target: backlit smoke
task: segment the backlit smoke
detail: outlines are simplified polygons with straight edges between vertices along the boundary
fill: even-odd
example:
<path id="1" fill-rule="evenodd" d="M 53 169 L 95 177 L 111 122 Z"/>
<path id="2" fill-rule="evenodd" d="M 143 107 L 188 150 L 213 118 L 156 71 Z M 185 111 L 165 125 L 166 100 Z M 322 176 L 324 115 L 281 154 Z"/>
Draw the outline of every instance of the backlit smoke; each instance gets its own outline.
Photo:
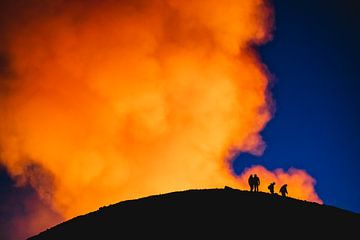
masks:
<path id="1" fill-rule="evenodd" d="M 260 155 L 265 147 L 259 134 L 271 117 L 268 88 L 269 80 L 265 68 L 256 54 L 254 46 L 264 43 L 271 38 L 272 12 L 266 0 L 210 0 L 202 1 L 164 0 L 42 1 L 31 0 L 26 1 L 2 1 L 0 5 L 0 55 L 0 159 L 14 178 L 23 179 L 37 190 L 40 197 L 51 204 L 52 208 L 66 219 L 94 210 L 101 206 L 132 198 L 182 189 L 220 187 L 226 185 L 241 186 L 239 179 L 232 174 L 229 162 L 231 158 L 230 149 Z M 313 191 L 313 183 L 308 184 L 295 184 L 297 197 L 307 199 L 301 192 Z M 30 172 L 34 167 L 46 171 L 42 182 L 37 179 L 38 171 Z M 303 171 L 294 181 L 309 177 Z"/>
<path id="2" fill-rule="evenodd" d="M 243 189 L 249 190 L 248 177 L 249 179 L 250 174 L 257 174 L 260 178 L 259 191 L 270 192 L 268 186 L 271 182 L 275 182 L 274 193 L 280 194 L 279 191 L 280 187 L 284 184 L 288 185 L 287 189 L 289 196 L 295 198 L 319 203 L 323 203 L 315 191 L 314 186 L 316 182 L 315 179 L 308 175 L 306 171 L 300 169 L 290 168 L 287 172 L 282 169 L 275 169 L 274 171 L 270 171 L 263 167 L 264 166 L 256 165 L 249 168 L 247 168 L 240 174 L 239 179 L 240 184 Z"/>

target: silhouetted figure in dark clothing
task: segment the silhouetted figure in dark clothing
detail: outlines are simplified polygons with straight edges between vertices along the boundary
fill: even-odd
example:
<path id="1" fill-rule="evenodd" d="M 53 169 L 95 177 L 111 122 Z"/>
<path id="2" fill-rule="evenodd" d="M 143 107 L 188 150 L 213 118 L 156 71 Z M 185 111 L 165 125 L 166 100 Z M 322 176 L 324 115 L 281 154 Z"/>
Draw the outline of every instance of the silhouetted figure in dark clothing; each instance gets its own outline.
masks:
<path id="1" fill-rule="evenodd" d="M 249 176 L 248 183 L 250 187 L 250 189 L 251 193 L 254 189 L 254 177 L 252 174 Z"/>
<path id="2" fill-rule="evenodd" d="M 288 195 L 287 188 L 287 184 L 283 184 L 285 185 L 282 185 L 279 191 L 283 197 L 286 197 L 287 193 Z"/>
<path id="3" fill-rule="evenodd" d="M 257 176 L 255 173 L 253 178 L 254 180 L 254 191 L 257 192 L 259 191 L 259 188 L 258 188 L 260 184 L 260 180 L 258 176 Z"/>
<path id="4" fill-rule="evenodd" d="M 273 182 L 269 184 L 268 188 L 271 194 L 274 194 L 274 188 L 275 182 Z"/>

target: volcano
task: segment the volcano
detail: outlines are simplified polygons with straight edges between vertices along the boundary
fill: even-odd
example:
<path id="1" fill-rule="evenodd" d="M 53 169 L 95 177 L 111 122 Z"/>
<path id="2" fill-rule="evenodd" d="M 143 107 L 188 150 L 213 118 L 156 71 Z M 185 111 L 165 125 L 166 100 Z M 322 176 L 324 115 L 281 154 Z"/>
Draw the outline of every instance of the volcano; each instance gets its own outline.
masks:
<path id="1" fill-rule="evenodd" d="M 173 192 L 124 201 L 100 208 L 96 211 L 70 219 L 27 239 L 29 240 L 74 239 L 155 239 L 161 238 L 174 239 L 189 239 L 215 237 L 222 239 L 240 239 L 245 236 L 276 238 L 311 237 L 317 236 L 323 238 L 328 237 L 341 236 L 346 239 L 358 235 L 358 230 L 360 226 L 360 214 L 332 206 L 261 192 L 250 192 L 225 186 L 224 188 L 204 189 L 193 189 Z"/>

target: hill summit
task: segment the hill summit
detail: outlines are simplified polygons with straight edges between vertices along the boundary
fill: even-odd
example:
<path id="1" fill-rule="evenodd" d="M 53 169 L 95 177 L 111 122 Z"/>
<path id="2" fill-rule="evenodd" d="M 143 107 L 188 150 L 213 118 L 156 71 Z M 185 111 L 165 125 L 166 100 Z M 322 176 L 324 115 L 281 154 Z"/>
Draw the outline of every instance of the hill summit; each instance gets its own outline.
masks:
<path id="1" fill-rule="evenodd" d="M 96 211 L 70 219 L 32 237 L 27 240 L 78 239 L 157 239 L 161 238 L 172 239 L 201 239 L 217 237 L 221 239 L 240 239 L 246 236 L 257 238 L 264 237 L 286 239 L 292 238 L 317 236 L 322 238 L 339 236 L 344 237 L 352 237 L 358 235 L 358 230 L 360 226 L 360 214 L 330 206 L 262 192 L 254 192 L 244 191 L 225 186 L 225 188 L 205 189 L 195 189 L 173 192 L 124 201 L 111 205 L 103 207 Z"/>

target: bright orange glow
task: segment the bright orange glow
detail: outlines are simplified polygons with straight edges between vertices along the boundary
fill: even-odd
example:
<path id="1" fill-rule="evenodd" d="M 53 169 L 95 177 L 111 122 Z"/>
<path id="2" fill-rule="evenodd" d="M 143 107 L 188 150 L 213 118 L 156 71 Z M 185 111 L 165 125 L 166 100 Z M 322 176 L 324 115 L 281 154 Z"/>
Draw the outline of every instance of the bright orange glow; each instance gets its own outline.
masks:
<path id="1" fill-rule="evenodd" d="M 268 77 L 252 46 L 270 40 L 271 10 L 265 0 L 209 0 L 203 1 L 163 0 L 117 1 L 105 0 L 98 1 L 45 1 L 42 7 L 36 6 L 28 8 L 5 36 L 12 74 L 5 91 L 0 95 L 0 159 L 14 177 L 27 174 L 29 163 L 37 164 L 50 173 L 53 184 L 48 187 L 44 181 L 30 181 L 42 197 L 51 203 L 53 208 L 67 219 L 96 209 L 101 206 L 131 198 L 184 189 L 222 187 L 226 185 L 242 187 L 242 181 L 232 174 L 229 164 L 230 150 L 262 154 L 264 145 L 259 134 L 271 117 L 267 99 Z M 280 171 L 271 173 L 259 167 L 256 169 L 264 180 L 275 178 L 280 182 L 288 182 L 290 195 L 309 200 L 318 200 L 313 190 L 313 183 L 305 172 L 299 171 L 289 175 Z"/>
<path id="2" fill-rule="evenodd" d="M 268 192 L 269 194 L 268 186 L 271 182 L 275 182 L 275 193 L 280 194 L 279 191 L 280 187 L 284 184 L 287 184 L 288 196 L 295 198 L 319 203 L 323 203 L 316 193 L 314 187 L 316 181 L 303 170 L 298 169 L 290 168 L 288 173 L 281 169 L 277 169 L 272 172 L 268 170 L 262 166 L 257 165 L 246 169 L 240 174 L 239 179 L 241 188 L 249 190 L 248 177 L 252 174 L 257 174 L 260 178 L 260 182 L 259 191 Z"/>

